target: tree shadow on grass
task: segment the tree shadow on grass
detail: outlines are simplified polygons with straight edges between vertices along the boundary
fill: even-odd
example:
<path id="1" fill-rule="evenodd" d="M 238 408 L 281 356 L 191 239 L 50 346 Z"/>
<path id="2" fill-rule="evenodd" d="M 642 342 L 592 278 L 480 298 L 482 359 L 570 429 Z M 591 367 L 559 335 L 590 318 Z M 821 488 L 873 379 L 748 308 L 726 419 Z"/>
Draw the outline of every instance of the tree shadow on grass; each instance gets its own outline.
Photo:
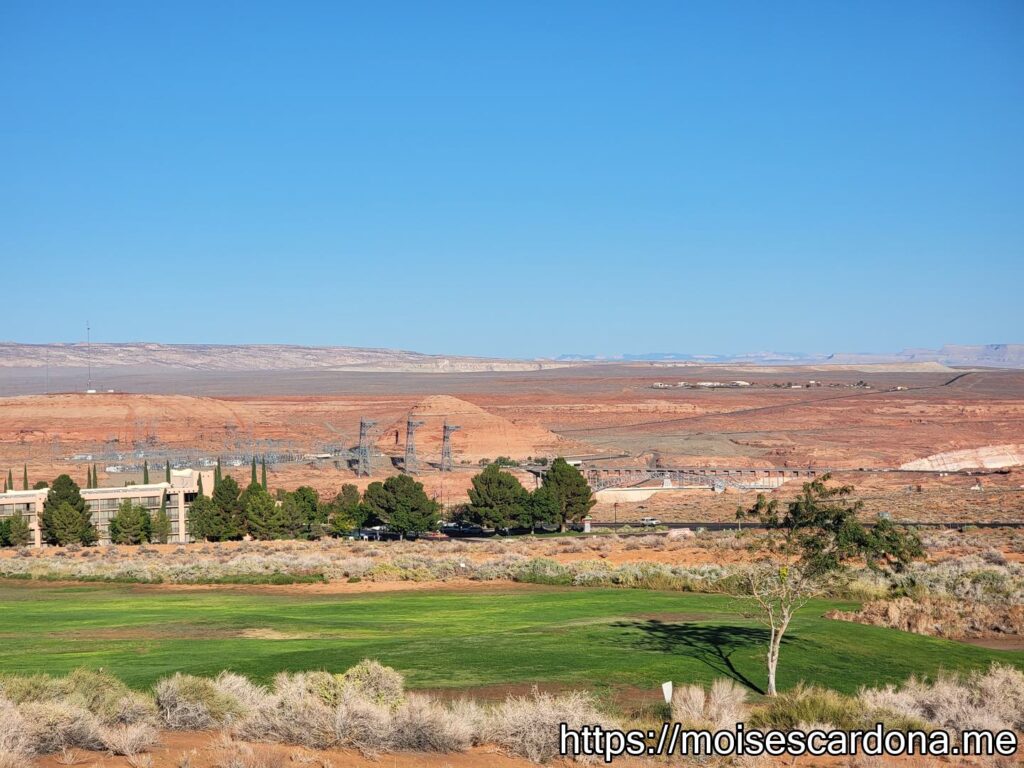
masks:
<path id="1" fill-rule="evenodd" d="M 671 623 L 651 618 L 651 620 L 619 622 L 613 626 L 641 633 L 635 644 L 639 648 L 670 653 L 683 653 L 703 663 L 716 672 L 732 679 L 760 694 L 766 693 L 761 687 L 737 669 L 732 660 L 732 656 L 736 651 L 749 646 L 767 646 L 770 634 L 766 628 L 722 625 L 706 625 L 686 622 Z M 787 644 L 790 639 L 784 638 L 783 645 Z"/>

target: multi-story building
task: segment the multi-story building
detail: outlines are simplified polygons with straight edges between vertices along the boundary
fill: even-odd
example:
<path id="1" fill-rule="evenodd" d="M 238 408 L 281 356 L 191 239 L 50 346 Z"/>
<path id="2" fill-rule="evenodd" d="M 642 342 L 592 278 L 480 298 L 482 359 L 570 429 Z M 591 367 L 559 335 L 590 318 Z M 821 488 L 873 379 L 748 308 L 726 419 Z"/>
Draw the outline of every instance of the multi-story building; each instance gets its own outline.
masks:
<path id="1" fill-rule="evenodd" d="M 168 542 L 185 543 L 191 540 L 188 535 L 188 514 L 191 503 L 197 496 L 200 473 L 193 470 L 171 470 L 171 481 L 119 487 L 104 487 L 80 490 L 89 507 L 92 523 L 96 527 L 100 544 L 110 543 L 109 523 L 121 503 L 126 500 L 145 507 L 152 515 L 165 503 L 172 530 Z M 35 547 L 42 546 L 41 516 L 48 489 L 10 491 L 0 494 L 0 519 L 20 514 L 28 523 Z M 203 480 L 205 487 L 212 487 L 212 471 Z"/>

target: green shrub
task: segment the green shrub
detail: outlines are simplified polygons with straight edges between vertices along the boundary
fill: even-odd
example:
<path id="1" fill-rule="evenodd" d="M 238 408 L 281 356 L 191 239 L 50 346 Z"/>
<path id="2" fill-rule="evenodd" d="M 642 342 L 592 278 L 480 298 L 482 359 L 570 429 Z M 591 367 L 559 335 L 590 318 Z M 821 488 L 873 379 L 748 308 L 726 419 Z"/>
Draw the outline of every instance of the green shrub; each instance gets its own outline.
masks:
<path id="1" fill-rule="evenodd" d="M 749 724 L 754 727 L 776 728 L 790 730 L 807 723 L 823 723 L 842 729 L 849 729 L 866 726 L 864 709 L 855 698 L 827 689 L 800 683 L 790 690 L 769 699 L 754 711 Z"/>
<path id="2" fill-rule="evenodd" d="M 515 571 L 513 577 L 515 581 L 519 582 L 548 585 L 571 585 L 573 581 L 573 575 L 570 570 L 556 561 L 546 558 L 534 558 L 525 563 Z"/>

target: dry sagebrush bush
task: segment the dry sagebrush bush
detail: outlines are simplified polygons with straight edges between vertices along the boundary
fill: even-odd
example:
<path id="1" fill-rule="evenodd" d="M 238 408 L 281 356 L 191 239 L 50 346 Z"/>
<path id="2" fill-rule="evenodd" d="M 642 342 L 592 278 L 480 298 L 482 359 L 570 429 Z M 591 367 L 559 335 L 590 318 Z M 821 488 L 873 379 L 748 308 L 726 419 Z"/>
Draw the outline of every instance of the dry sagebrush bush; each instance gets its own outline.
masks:
<path id="1" fill-rule="evenodd" d="M 344 692 L 334 711 L 334 731 L 337 742 L 341 745 L 354 748 L 367 755 L 374 755 L 385 749 L 390 740 L 391 724 L 391 710 L 387 707 L 369 700 L 351 689 Z"/>
<path id="2" fill-rule="evenodd" d="M 98 749 L 102 746 L 99 734 L 100 724 L 94 715 L 82 707 L 58 701 L 23 703 L 19 708 L 22 719 L 23 730 L 32 752 L 39 754 L 47 754 L 66 748 Z"/>
<path id="3" fill-rule="evenodd" d="M 564 722 L 569 728 L 578 729 L 585 725 L 600 725 L 606 728 L 614 727 L 609 719 L 598 710 L 592 697 L 587 694 L 576 691 L 558 695 L 535 691 L 531 697 L 510 697 L 504 702 L 492 708 L 487 717 L 483 740 L 497 745 L 513 755 L 524 757 L 533 762 L 541 763 L 558 756 L 560 724 Z M 579 760 L 583 756 L 572 756 Z"/>
<path id="4" fill-rule="evenodd" d="M 394 707 L 401 703 L 404 697 L 405 678 L 397 671 L 374 660 L 363 660 L 343 674 L 344 687 L 357 692 L 369 700 L 388 707 Z"/>
<path id="5" fill-rule="evenodd" d="M 747 690 L 731 679 L 722 678 L 714 681 L 709 691 L 698 685 L 685 685 L 674 690 L 671 705 L 673 720 L 692 727 L 709 729 L 714 731 L 732 729 L 739 723 L 744 721 L 747 715 Z"/>
<path id="6" fill-rule="evenodd" d="M 234 734 L 246 740 L 296 744 L 312 748 L 323 749 L 333 746 L 336 741 L 333 709 L 310 687 L 310 675 L 281 673 L 275 677 L 272 692 L 236 723 Z"/>
<path id="7" fill-rule="evenodd" d="M 988 729 L 995 730 L 1024 728 L 1024 673 L 1015 668 L 995 663 L 985 672 L 975 671 L 966 676 L 941 675 L 931 682 L 912 678 L 903 685 L 861 690 L 857 700 L 864 709 L 873 713 L 887 713 L 955 731 L 967 729 Z"/>
<path id="8" fill-rule="evenodd" d="M 462 721 L 455 713 L 428 696 L 410 695 L 402 705 L 391 715 L 389 747 L 395 750 L 430 752 L 451 752 L 462 751 L 473 745 L 476 736 L 473 720 Z"/>
<path id="9" fill-rule="evenodd" d="M 214 768 L 286 768 L 288 762 L 285 756 L 276 751 L 258 748 L 244 744 L 233 744 L 226 748 L 224 754 L 220 756 L 214 764 Z"/>
<path id="10" fill-rule="evenodd" d="M 98 736 L 105 749 L 116 755 L 132 756 L 147 750 L 158 741 L 158 735 L 156 729 L 148 723 L 136 723 L 123 725 L 107 726 L 101 726 L 98 732 Z"/>
<path id="11" fill-rule="evenodd" d="M 243 712 L 241 702 L 226 690 L 218 689 L 213 680 L 177 673 L 173 677 L 160 679 L 154 689 L 159 713 L 167 727 L 176 730 L 204 730 L 230 722 Z"/>
<path id="12" fill-rule="evenodd" d="M 23 717 L 17 707 L 10 701 L 4 698 L 0 698 L 0 754 L 15 755 L 27 755 L 33 751 L 33 746 L 30 742 L 27 734 Z"/>
<path id="13" fill-rule="evenodd" d="M 15 703 L 59 701 L 81 707 L 96 716 L 101 723 L 110 725 L 143 722 L 155 723 L 157 718 L 156 706 L 151 697 L 132 690 L 111 674 L 79 668 L 64 677 L 54 677 L 43 674 L 17 677 L 8 675 L 0 679 L 0 693 Z"/>

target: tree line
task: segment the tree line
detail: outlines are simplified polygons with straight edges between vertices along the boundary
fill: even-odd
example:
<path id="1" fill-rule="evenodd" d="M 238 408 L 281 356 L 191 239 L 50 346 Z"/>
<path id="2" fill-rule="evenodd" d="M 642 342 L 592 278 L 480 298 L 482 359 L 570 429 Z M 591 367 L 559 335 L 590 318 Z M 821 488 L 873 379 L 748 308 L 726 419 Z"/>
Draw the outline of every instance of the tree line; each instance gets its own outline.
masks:
<path id="1" fill-rule="evenodd" d="M 421 483 L 404 474 L 371 483 L 362 494 L 354 484 L 344 484 L 333 498 L 323 500 L 314 488 L 306 486 L 273 494 L 268 490 L 265 466 L 258 475 L 256 460 L 252 461 L 250 482 L 244 490 L 231 475 L 223 475 L 219 461 L 215 469 L 213 488 L 208 496 L 199 477 L 198 491 L 190 506 L 188 533 L 196 541 L 305 539 L 347 535 L 359 529 L 382 524 L 401 537 L 437 529 L 443 506 L 428 496 Z M 470 502 L 453 510 L 457 520 L 502 530 L 515 528 L 535 530 L 538 526 L 557 525 L 561 528 L 584 517 L 596 501 L 581 473 L 562 459 L 556 459 L 546 473 L 544 484 L 533 492 L 526 490 L 515 476 L 493 463 L 471 479 Z M 88 505 L 72 477 L 62 473 L 49 488 L 40 520 L 43 542 L 54 545 L 95 544 L 99 537 Z M 173 530 L 164 499 L 155 513 L 126 498 L 109 521 L 110 541 L 118 544 L 165 543 Z M 0 520 L 0 545 L 25 546 L 31 534 L 24 517 L 18 515 Z M 95 487 L 95 478 L 90 470 L 88 486 Z"/>

